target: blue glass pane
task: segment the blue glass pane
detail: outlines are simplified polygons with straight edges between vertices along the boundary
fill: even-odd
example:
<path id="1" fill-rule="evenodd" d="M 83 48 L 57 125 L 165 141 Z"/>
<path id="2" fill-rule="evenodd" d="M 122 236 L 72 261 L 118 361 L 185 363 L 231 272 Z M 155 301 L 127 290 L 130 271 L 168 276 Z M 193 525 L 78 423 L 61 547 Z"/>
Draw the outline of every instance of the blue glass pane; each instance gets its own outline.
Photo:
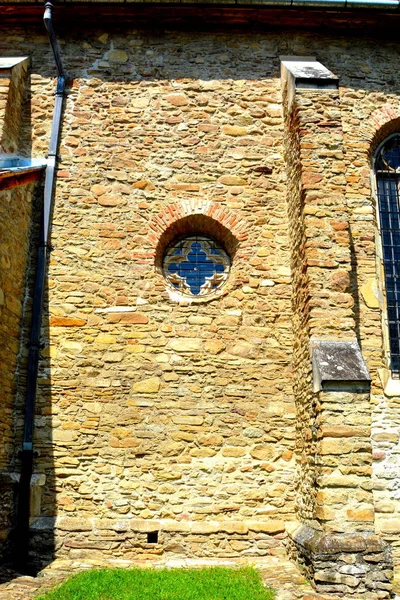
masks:
<path id="1" fill-rule="evenodd" d="M 220 287 L 225 282 L 229 272 L 230 262 L 225 250 L 213 240 L 202 236 L 192 236 L 182 240 L 170 248 L 165 255 L 163 267 L 167 281 L 175 288 L 186 294 L 195 296 L 209 293 Z"/>
<path id="2" fill-rule="evenodd" d="M 399 199 L 400 177 L 400 134 L 390 138 L 381 148 L 375 163 L 376 168 L 380 219 L 386 294 L 390 354 L 392 375 L 399 377 L 400 373 L 400 210 Z"/>

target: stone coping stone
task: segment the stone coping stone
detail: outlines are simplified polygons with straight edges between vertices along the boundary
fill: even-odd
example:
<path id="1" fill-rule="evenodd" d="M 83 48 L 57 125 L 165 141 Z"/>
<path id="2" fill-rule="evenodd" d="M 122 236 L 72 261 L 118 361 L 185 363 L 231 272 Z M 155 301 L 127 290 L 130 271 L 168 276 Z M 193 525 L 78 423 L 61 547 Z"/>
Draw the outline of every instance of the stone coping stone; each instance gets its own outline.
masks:
<path id="1" fill-rule="evenodd" d="M 292 540 L 297 544 L 301 546 L 314 555 L 333 555 L 343 553 L 369 552 L 373 553 L 382 552 L 388 548 L 388 544 L 376 534 L 368 532 L 359 532 L 343 534 L 330 534 L 319 531 L 306 524 L 301 524 L 298 528 L 289 534 Z"/>
<path id="2" fill-rule="evenodd" d="M 314 391 L 329 391 L 332 385 L 340 385 L 345 386 L 354 383 L 369 386 L 371 378 L 357 341 L 333 341 L 313 340 L 311 343 L 311 349 L 314 383 Z"/>

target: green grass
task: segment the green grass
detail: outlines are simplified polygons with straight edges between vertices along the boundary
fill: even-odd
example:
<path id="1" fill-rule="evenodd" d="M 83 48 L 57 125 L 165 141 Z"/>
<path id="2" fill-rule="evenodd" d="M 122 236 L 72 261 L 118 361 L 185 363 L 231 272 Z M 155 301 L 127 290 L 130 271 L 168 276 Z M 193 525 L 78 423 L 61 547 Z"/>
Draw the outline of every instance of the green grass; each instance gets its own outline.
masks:
<path id="1" fill-rule="evenodd" d="M 148 569 L 109 569 L 95 570 L 83 572 L 62 583 L 58 588 L 41 596 L 36 600 L 272 600 L 275 596 L 273 591 L 264 587 L 258 572 L 249 567 L 238 569 L 233 569 L 216 567 L 199 569 L 164 569 L 160 570 Z"/>

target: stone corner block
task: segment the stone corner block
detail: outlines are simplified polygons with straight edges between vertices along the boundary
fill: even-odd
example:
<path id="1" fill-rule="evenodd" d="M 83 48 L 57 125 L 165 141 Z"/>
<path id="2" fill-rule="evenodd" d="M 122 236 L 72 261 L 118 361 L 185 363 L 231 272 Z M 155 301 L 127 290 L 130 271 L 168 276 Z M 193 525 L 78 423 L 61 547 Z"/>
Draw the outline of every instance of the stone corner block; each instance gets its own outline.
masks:
<path id="1" fill-rule="evenodd" d="M 373 532 L 360 532 L 340 534 L 330 534 L 316 529 L 306 524 L 301 524 L 288 531 L 290 548 L 316 589 L 320 593 L 333 593 L 342 596 L 364 597 L 367 593 L 369 598 L 389 598 L 392 590 L 393 564 L 390 546 L 381 538 Z"/>

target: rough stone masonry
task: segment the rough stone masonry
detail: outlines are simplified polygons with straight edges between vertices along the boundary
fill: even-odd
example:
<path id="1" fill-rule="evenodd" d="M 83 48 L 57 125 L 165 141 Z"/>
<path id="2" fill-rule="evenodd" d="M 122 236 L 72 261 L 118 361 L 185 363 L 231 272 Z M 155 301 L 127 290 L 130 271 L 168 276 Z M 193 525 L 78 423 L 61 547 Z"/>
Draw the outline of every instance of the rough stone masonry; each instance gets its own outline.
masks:
<path id="1" fill-rule="evenodd" d="M 160 32 L 104 24 L 100 27 L 58 28 L 65 69 L 71 77 L 63 120 L 38 389 L 35 440 L 35 484 L 32 488 L 32 555 L 37 562 L 61 555 L 71 559 L 150 556 L 166 553 L 196 557 L 281 556 L 289 549 L 304 565 L 319 590 L 369 599 L 390 597 L 392 560 L 400 560 L 399 391 L 384 394 L 390 376 L 384 345 L 382 277 L 377 266 L 377 232 L 370 160 L 379 142 L 400 129 L 399 81 L 393 77 L 398 65 L 398 44 L 387 40 L 303 32 L 236 33 L 175 30 Z M 6 478 L 18 473 L 23 415 L 27 340 L 37 214 L 30 215 L 32 186 L 23 185 L 1 193 L 0 226 L 9 234 L 0 240 L 1 385 L 8 395 L 0 410 L 4 439 L 0 449 L 1 467 Z M 52 115 L 55 70 L 48 41 L 39 25 L 4 28 L 0 38 L 0 57 L 30 56 L 31 66 L 20 107 L 12 123 L 19 136 L 13 154 L 39 158 L 47 154 Z M 205 234 L 220 240 L 231 256 L 231 272 L 221 292 L 195 301 L 168 291 L 161 267 L 163 252 L 173 240 L 188 234 Z M 310 343 L 314 340 L 358 342 L 372 382 L 314 391 Z M 301 88 L 281 76 L 281 56 L 315 57 L 340 80 L 337 89 Z M 10 529 L 11 506 L 4 508 L 4 540 Z M 0 128 L 12 103 L 0 104 Z M 8 98 L 10 87 L 2 80 L 0 90 Z"/>

